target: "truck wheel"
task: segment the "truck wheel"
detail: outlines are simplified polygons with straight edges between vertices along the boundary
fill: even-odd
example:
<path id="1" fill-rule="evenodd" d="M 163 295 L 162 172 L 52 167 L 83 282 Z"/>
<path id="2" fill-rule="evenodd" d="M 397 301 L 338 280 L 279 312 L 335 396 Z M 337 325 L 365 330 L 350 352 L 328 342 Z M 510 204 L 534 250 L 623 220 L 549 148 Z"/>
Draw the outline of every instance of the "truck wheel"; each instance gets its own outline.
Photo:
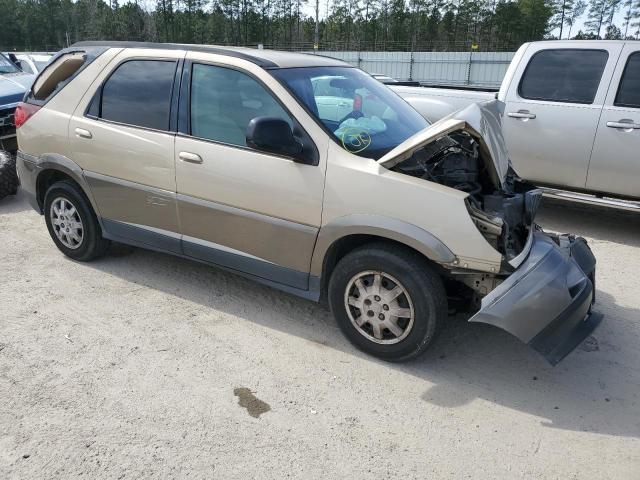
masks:
<path id="1" fill-rule="evenodd" d="M 44 214 L 47 228 L 55 244 L 66 256 L 79 261 L 89 261 L 104 255 L 109 245 L 109 241 L 103 238 L 100 226 L 87 198 L 77 185 L 69 181 L 60 181 L 53 184 L 46 192 L 44 202 Z"/>
<path id="2" fill-rule="evenodd" d="M 354 250 L 341 259 L 334 269 L 329 282 L 328 297 L 331 309 L 341 329 L 350 341 L 366 353 L 390 361 L 405 361 L 420 355 L 426 350 L 441 328 L 447 315 L 447 297 L 441 280 L 422 256 L 408 249 L 386 244 L 371 244 Z"/>
<path id="3" fill-rule="evenodd" d="M 17 193 L 19 182 L 16 170 L 16 161 L 15 156 L 7 152 L 0 151 L 0 199 L 1 199 L 9 195 L 14 195 Z"/>

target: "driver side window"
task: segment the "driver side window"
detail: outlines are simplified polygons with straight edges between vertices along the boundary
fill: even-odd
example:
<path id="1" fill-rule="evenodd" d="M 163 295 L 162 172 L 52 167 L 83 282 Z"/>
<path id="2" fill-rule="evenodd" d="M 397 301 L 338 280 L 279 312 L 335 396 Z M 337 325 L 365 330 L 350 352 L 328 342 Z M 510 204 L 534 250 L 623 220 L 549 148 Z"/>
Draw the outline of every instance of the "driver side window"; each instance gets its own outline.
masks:
<path id="1" fill-rule="evenodd" d="M 249 123 L 254 117 L 275 117 L 283 119 L 293 126 L 291 117 L 264 87 L 252 77 L 234 69 L 202 64 L 194 64 L 192 70 L 190 110 L 191 122 L 191 135 L 201 138 L 227 144 L 246 147 L 246 130 Z"/>

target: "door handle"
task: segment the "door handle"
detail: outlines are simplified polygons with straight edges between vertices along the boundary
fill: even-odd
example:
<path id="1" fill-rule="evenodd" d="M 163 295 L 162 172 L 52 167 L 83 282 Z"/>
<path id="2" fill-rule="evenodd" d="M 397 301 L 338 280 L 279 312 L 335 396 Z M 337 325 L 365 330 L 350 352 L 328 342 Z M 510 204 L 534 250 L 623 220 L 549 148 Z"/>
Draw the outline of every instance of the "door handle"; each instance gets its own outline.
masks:
<path id="1" fill-rule="evenodd" d="M 640 129 L 640 124 L 636 123 L 629 119 L 623 119 L 616 122 L 614 121 L 608 122 L 606 123 L 607 127 L 619 129 L 626 130 L 630 131 L 634 129 Z"/>
<path id="2" fill-rule="evenodd" d="M 92 139 L 92 133 L 88 130 L 81 128 L 75 128 L 75 133 L 78 138 Z"/>
<path id="3" fill-rule="evenodd" d="M 180 152 L 178 156 L 179 156 L 180 160 L 187 162 L 196 164 L 200 164 L 203 163 L 203 159 L 197 154 L 195 154 L 190 152 L 186 152 L 182 151 L 184 152 Z"/>
<path id="4" fill-rule="evenodd" d="M 537 115 L 525 110 L 521 110 L 517 112 L 509 112 L 507 113 L 508 117 L 519 119 L 535 119 Z"/>

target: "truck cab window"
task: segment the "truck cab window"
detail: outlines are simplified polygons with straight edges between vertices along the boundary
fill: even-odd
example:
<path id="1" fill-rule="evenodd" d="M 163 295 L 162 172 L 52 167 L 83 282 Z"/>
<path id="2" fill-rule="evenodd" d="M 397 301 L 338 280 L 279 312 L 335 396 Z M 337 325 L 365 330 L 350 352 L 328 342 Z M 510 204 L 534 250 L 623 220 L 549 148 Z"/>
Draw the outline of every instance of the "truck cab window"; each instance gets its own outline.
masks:
<path id="1" fill-rule="evenodd" d="M 591 104 L 594 100 L 608 57 L 608 52 L 601 50 L 573 49 L 554 49 L 541 51 L 533 55 L 523 75 L 519 88 L 519 95 L 525 99 L 561 102 Z"/>
<path id="2" fill-rule="evenodd" d="M 614 104 L 615 106 L 636 108 L 640 108 L 640 52 L 637 52 L 630 55 L 624 70 Z"/>

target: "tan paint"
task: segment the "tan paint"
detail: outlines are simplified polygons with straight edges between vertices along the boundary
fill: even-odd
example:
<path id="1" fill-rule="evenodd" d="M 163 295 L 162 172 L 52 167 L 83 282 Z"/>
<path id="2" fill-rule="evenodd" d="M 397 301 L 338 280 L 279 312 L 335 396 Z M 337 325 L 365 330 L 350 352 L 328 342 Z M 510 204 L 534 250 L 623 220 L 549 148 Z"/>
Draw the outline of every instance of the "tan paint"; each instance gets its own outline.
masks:
<path id="1" fill-rule="evenodd" d="M 113 57 L 108 67 L 97 75 L 76 108 L 69 124 L 68 134 L 72 152 L 72 157 L 85 172 L 103 217 L 110 219 L 157 228 L 179 233 L 178 220 L 175 199 L 175 167 L 173 155 L 174 137 L 172 133 L 151 130 L 88 118 L 84 114 L 95 92 L 106 78 L 122 61 L 132 58 L 170 58 L 179 59 L 184 57 L 185 51 L 125 49 Z M 83 138 L 76 133 L 76 128 L 90 132 L 92 138 Z"/>
<path id="2" fill-rule="evenodd" d="M 472 222 L 466 209 L 464 192 L 390 171 L 372 160 L 353 155 L 331 140 L 289 93 L 264 69 L 246 60 L 211 53 L 145 49 L 112 49 L 101 56 L 19 131 L 27 151 L 36 155 L 52 151 L 68 156 L 86 171 L 102 215 L 107 218 L 179 233 L 239 251 L 288 268 L 319 275 L 326 250 L 343 233 L 372 233 L 372 226 L 360 225 L 341 230 L 333 227 L 346 215 L 386 217 L 426 232 L 441 242 L 457 257 L 458 267 L 492 272 L 499 269 L 501 256 L 484 238 Z M 114 66 L 125 58 L 138 57 L 180 58 L 186 55 L 190 59 L 242 68 L 257 77 L 281 100 L 314 140 L 320 154 L 319 166 L 302 165 L 291 160 L 247 149 L 85 118 L 83 114 L 95 90 Z M 181 151 L 195 153 L 204 159 L 200 165 L 176 159 Z M 75 128 L 90 130 L 93 136 L 91 140 L 76 138 Z M 429 249 L 416 243 L 415 247 L 429 257 Z M 321 235 L 314 254 L 314 246 L 318 229 Z M 181 201 L 172 204 L 176 192 Z M 409 245 L 419 240 L 406 240 Z"/>
<path id="3" fill-rule="evenodd" d="M 17 131 L 19 148 L 27 154 L 36 155 L 54 153 L 73 159 L 68 139 L 68 127 L 71 116 L 88 87 L 93 83 L 96 77 L 115 56 L 121 49 L 114 49 L 105 52 L 80 73 L 74 80 L 57 94 L 42 108 L 36 113 L 22 126 Z"/>
<path id="4" fill-rule="evenodd" d="M 258 258 L 288 268 L 303 272 L 308 272 L 312 252 L 318 229 L 267 216 L 191 198 L 178 196 L 178 204 L 183 235 L 211 242 Z"/>
<path id="5" fill-rule="evenodd" d="M 85 178 L 99 207 L 101 216 L 108 219 L 154 228 L 176 233 L 180 232 L 176 212 L 176 200 L 174 192 L 143 186 L 137 183 L 125 181 L 104 175 L 85 172 Z"/>
<path id="6" fill-rule="evenodd" d="M 246 60 L 197 52 L 188 52 L 187 59 L 209 63 L 221 63 L 238 68 L 258 78 L 280 98 L 313 139 L 320 153 L 319 165 L 313 166 L 297 163 L 289 159 L 241 147 L 228 145 L 182 136 L 176 136 L 175 157 L 181 152 L 197 153 L 202 159 L 202 163 L 197 164 L 176 160 L 177 193 L 184 196 L 234 207 L 240 212 L 255 213 L 260 216 L 237 214 L 210 209 L 192 202 L 178 202 L 179 214 L 184 234 L 246 252 L 292 269 L 308 272 L 317 230 L 320 225 L 328 139 L 326 135 L 278 82 L 263 69 Z"/>
<path id="7" fill-rule="evenodd" d="M 323 226 L 329 226 L 344 215 L 365 214 L 393 218 L 417 227 L 429 233 L 441 241 L 458 257 L 460 266 L 490 272 L 499 270 L 502 257 L 485 239 L 472 222 L 465 205 L 466 193 L 441 185 L 388 170 L 373 160 L 355 156 L 333 143 L 330 144 L 323 214 Z"/>

